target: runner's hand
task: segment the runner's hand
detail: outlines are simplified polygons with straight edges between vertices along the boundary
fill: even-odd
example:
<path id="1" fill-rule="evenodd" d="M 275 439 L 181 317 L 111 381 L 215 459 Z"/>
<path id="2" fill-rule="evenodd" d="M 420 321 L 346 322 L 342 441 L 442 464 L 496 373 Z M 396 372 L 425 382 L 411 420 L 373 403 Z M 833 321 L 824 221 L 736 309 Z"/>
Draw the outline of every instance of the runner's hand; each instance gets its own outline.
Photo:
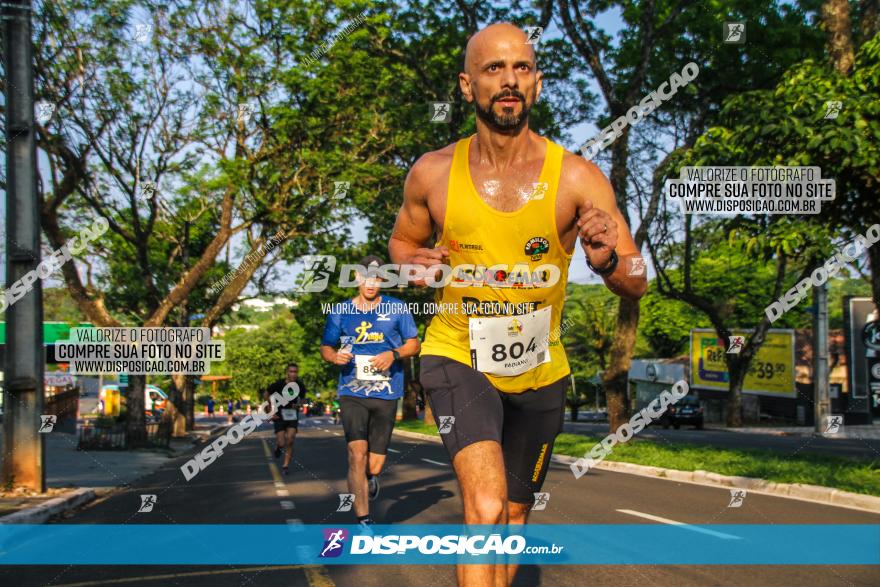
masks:
<path id="1" fill-rule="evenodd" d="M 431 249 L 427 248 L 420 248 L 415 251 L 414 255 L 407 260 L 403 265 L 415 265 L 420 266 L 424 269 L 418 273 L 416 277 L 408 283 L 418 286 L 427 286 L 425 278 L 429 273 L 429 268 L 444 264 L 444 258 L 449 258 L 449 251 L 448 247 L 442 246 Z"/>
<path id="2" fill-rule="evenodd" d="M 390 368 L 394 361 L 394 354 L 390 351 L 386 351 L 379 354 L 370 359 L 370 362 L 373 367 L 381 371 L 386 371 Z"/>
<path id="3" fill-rule="evenodd" d="M 348 364 L 352 360 L 353 356 L 351 353 L 345 352 L 337 352 L 333 363 L 340 366 Z"/>
<path id="4" fill-rule="evenodd" d="M 603 269 L 609 265 L 611 255 L 618 243 L 618 237 L 617 224 L 607 212 L 594 207 L 588 199 L 578 210 L 579 217 L 577 223 L 579 238 L 585 253 L 591 265 L 599 269 Z"/>

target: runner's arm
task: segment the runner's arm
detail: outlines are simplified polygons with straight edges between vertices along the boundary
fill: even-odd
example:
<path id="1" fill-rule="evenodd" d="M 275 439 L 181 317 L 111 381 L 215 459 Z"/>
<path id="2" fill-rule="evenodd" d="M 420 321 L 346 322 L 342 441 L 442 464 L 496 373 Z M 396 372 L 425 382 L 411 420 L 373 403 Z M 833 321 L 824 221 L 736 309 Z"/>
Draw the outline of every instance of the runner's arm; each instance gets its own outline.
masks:
<path id="1" fill-rule="evenodd" d="M 449 252 L 446 247 L 433 248 L 424 248 L 434 233 L 434 225 L 428 205 L 428 190 L 431 183 L 431 175 L 436 172 L 436 155 L 427 154 L 416 162 L 407 176 L 404 186 L 404 200 L 397 217 L 389 242 L 389 255 L 393 263 L 400 264 L 420 265 L 426 267 L 441 264 L 444 256 L 448 256 Z M 413 280 L 416 285 L 425 285 L 424 278 Z"/>
<path id="2" fill-rule="evenodd" d="M 420 342 L 418 338 L 411 338 L 406 340 L 402 346 L 396 349 L 401 359 L 403 359 L 418 355 L 420 351 Z"/>
<path id="3" fill-rule="evenodd" d="M 610 266 L 612 249 L 619 258 L 617 268 L 610 274 L 601 276 L 609 289 L 619 296 L 634 300 L 640 299 L 647 289 L 647 271 L 643 266 L 640 273 L 630 274 L 636 258 L 642 258 L 627 224 L 617 205 L 611 184 L 598 167 L 580 157 L 571 157 L 566 160 L 572 162 L 572 173 L 568 174 L 569 186 L 578 186 L 573 193 L 577 208 L 579 240 L 590 263 L 599 270 Z"/>
<path id="4" fill-rule="evenodd" d="M 418 338 L 408 338 L 402 346 L 395 349 L 399 354 L 400 359 L 404 359 L 418 354 L 420 350 L 420 342 Z M 395 360 L 392 351 L 385 351 L 372 358 L 370 362 L 375 367 L 383 371 L 390 369 Z"/>
<path id="5" fill-rule="evenodd" d="M 309 393 L 305 385 L 300 379 L 296 381 L 299 387 L 299 393 L 297 398 L 295 401 L 297 407 L 301 407 L 306 401 L 306 395 Z"/>
<path id="6" fill-rule="evenodd" d="M 329 314 L 322 337 L 320 351 L 323 360 L 336 365 L 343 365 L 349 362 L 353 357 L 350 353 L 341 353 L 336 351 L 334 347 L 335 343 L 340 339 L 342 332 L 340 316 L 336 314 Z"/>
<path id="7" fill-rule="evenodd" d="M 320 352 L 323 360 L 329 363 L 337 365 L 344 365 L 351 361 L 354 356 L 349 353 L 341 353 L 336 351 L 332 346 L 326 345 L 321 345 Z"/>

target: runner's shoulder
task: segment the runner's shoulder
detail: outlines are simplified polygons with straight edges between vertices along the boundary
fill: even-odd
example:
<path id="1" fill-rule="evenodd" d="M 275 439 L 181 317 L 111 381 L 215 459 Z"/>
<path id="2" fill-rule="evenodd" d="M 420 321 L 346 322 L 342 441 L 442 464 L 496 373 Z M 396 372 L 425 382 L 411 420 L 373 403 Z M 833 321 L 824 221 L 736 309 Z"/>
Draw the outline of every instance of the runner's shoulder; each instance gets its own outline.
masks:
<path id="1" fill-rule="evenodd" d="M 613 201 L 613 194 L 610 190 L 610 182 L 603 172 L 596 164 L 580 155 L 564 149 L 559 189 L 562 195 L 571 194 L 573 198 L 588 194 L 594 199 L 605 197 L 610 193 Z"/>
<path id="2" fill-rule="evenodd" d="M 602 171 L 596 164 L 580 155 L 563 148 L 564 152 L 562 164 L 562 180 L 570 184 L 587 181 L 607 181 L 607 179 Z"/>
<path id="3" fill-rule="evenodd" d="M 445 185 L 452 163 L 456 143 L 452 143 L 443 148 L 425 153 L 414 163 L 407 176 L 407 187 L 413 189 L 413 195 L 423 195 L 428 193 L 429 188 L 439 185 Z"/>

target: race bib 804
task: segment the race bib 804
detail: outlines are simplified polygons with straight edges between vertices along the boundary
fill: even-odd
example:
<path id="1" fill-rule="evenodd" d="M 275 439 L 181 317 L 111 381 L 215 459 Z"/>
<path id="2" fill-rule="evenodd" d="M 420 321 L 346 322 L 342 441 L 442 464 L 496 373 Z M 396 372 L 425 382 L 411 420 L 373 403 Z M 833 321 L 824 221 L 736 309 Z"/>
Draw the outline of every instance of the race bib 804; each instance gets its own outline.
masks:
<path id="1" fill-rule="evenodd" d="M 521 374 L 551 360 L 546 343 L 549 338 L 551 315 L 551 306 L 531 313 L 513 316 L 481 318 L 470 318 L 469 323 L 470 346 L 473 367 L 479 371 L 489 374 L 503 376 L 513 376 Z"/>

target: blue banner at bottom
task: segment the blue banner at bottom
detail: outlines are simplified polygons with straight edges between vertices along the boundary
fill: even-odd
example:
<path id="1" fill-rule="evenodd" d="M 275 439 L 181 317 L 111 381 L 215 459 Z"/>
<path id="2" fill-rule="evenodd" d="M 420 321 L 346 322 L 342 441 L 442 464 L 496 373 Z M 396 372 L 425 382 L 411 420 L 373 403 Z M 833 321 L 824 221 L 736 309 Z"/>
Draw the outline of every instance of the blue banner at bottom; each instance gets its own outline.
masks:
<path id="1" fill-rule="evenodd" d="M 0 525 L 0 565 L 222 565 L 359 564 L 464 564 L 509 563 L 555 565 L 627 564 L 632 565 L 880 565 L 880 525 L 530 525 L 526 526 L 374 525 L 367 530 L 355 525 L 98 525 L 55 524 L 49 525 Z"/>

